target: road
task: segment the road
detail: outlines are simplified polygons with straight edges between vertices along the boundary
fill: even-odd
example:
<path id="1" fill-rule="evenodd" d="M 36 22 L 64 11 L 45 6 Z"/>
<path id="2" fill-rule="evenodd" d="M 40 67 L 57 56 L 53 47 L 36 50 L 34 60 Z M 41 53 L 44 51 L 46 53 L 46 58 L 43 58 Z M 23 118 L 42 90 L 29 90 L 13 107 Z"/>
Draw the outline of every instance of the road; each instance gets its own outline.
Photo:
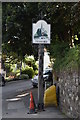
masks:
<path id="1" fill-rule="evenodd" d="M 14 113 L 14 110 L 12 109 L 16 108 L 15 109 L 18 107 L 19 108 L 20 107 L 19 104 L 21 105 L 22 103 L 24 107 L 26 103 L 26 99 L 23 99 L 27 96 L 29 96 L 30 89 L 33 89 L 32 85 L 31 80 L 21 80 L 17 81 L 7 82 L 6 85 L 2 87 L 2 116 L 6 116 L 4 115 L 7 114 L 7 113 L 12 111 L 13 110 Z M 28 103 L 26 106 L 29 106 L 29 100 L 28 100 L 27 104 Z M 17 107 L 15 103 L 16 102 L 17 103 L 18 102 Z"/>
<path id="2" fill-rule="evenodd" d="M 2 97 L 3 99 L 15 94 L 18 92 L 19 92 L 32 88 L 31 80 L 21 80 L 17 81 L 7 82 L 5 86 L 3 87 L 2 88 Z"/>
<path id="3" fill-rule="evenodd" d="M 26 114 L 29 112 L 30 102 L 30 91 L 32 91 L 35 103 L 37 106 L 38 100 L 38 90 L 37 88 L 33 88 L 30 80 L 27 81 L 23 80 L 21 81 L 11 82 L 6 84 L 6 86 L 2 87 L 2 118 L 65 118 L 65 115 L 62 114 L 58 108 L 54 107 L 45 108 L 45 111 L 39 112 L 35 114 Z"/>

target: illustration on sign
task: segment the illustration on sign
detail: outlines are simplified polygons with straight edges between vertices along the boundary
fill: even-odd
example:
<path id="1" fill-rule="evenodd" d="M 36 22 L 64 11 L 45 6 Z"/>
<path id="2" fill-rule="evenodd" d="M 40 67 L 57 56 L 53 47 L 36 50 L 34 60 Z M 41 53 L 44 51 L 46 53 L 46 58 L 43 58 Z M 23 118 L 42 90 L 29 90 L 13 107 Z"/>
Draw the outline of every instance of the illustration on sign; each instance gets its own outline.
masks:
<path id="1" fill-rule="evenodd" d="M 46 44 L 50 44 L 50 25 L 49 25 L 43 20 L 38 21 L 35 25 L 33 22 L 33 43 L 39 43 L 37 44 L 41 43 Z"/>
<path id="2" fill-rule="evenodd" d="M 43 28 L 43 24 L 41 22 L 41 28 L 38 28 L 36 34 L 34 36 L 35 40 L 37 38 L 45 39 L 49 37 L 48 36 L 47 31 Z"/>

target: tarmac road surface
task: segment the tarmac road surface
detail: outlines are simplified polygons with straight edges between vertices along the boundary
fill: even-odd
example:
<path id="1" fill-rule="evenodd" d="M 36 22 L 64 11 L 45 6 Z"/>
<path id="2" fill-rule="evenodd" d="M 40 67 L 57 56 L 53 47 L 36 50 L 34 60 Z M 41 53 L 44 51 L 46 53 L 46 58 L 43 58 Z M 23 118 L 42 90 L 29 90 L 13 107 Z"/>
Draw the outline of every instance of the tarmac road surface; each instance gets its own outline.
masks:
<path id="1" fill-rule="evenodd" d="M 37 106 L 38 100 L 38 90 L 37 88 L 33 88 L 30 80 L 26 81 L 20 81 L 19 83 L 19 81 L 11 83 L 6 84 L 6 86 L 2 88 L 2 118 L 68 118 L 58 109 L 60 108 L 52 107 L 45 108 L 45 111 L 43 111 L 39 112 L 39 111 L 35 114 L 26 114 L 29 112 L 30 96 L 30 91 L 32 91 L 35 103 Z"/>
<path id="2" fill-rule="evenodd" d="M 2 87 L 2 97 L 3 99 L 16 93 L 22 91 L 32 88 L 31 80 L 17 80 L 19 81 L 15 81 L 7 82 L 5 86 Z"/>

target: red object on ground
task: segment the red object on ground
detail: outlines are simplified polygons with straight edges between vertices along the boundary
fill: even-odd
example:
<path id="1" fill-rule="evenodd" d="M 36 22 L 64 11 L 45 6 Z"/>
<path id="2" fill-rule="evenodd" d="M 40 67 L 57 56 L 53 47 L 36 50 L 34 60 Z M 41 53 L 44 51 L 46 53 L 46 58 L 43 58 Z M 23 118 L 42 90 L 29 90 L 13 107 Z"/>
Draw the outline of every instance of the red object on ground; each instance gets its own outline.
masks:
<path id="1" fill-rule="evenodd" d="M 35 110 L 35 104 L 34 99 L 31 91 L 30 94 L 30 102 L 29 113 L 27 114 L 31 114 L 36 113 Z"/>
<path id="2" fill-rule="evenodd" d="M 30 110 L 34 110 L 34 102 L 32 92 L 30 92 Z"/>

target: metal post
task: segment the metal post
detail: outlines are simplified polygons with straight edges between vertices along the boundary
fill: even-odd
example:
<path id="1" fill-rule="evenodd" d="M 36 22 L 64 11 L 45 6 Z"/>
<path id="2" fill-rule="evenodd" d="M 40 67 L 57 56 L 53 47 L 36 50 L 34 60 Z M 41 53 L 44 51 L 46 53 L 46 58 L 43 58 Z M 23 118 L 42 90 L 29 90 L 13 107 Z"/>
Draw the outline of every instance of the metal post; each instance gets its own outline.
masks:
<path id="1" fill-rule="evenodd" d="M 44 45 L 41 45 L 40 43 L 39 48 L 39 74 L 38 78 L 39 76 L 38 85 L 38 110 L 44 110 L 44 106 L 43 99 L 44 95 L 43 84 L 43 63 L 44 49 Z"/>

